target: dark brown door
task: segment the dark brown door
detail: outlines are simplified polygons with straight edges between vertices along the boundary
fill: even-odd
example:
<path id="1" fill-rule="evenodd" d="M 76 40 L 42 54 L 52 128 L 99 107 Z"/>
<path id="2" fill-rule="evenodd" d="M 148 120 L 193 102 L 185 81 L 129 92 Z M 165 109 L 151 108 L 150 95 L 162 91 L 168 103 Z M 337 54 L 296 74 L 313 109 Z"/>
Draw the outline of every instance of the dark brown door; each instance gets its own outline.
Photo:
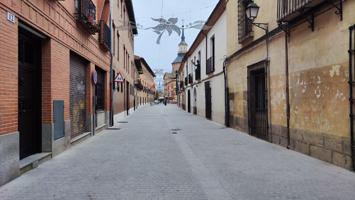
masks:
<path id="1" fill-rule="evenodd" d="M 267 90 L 267 86 L 266 73 L 265 68 L 261 68 L 256 70 L 250 71 L 249 78 L 249 98 L 248 102 L 249 106 L 249 122 L 250 134 L 261 139 L 268 140 L 268 123 Z"/>
<path id="2" fill-rule="evenodd" d="M 212 119 L 212 102 L 211 89 L 210 82 L 205 82 L 205 102 L 206 118 L 208 119 Z"/>
<path id="3" fill-rule="evenodd" d="M 19 111 L 18 119 L 19 123 L 20 141 L 20 160 L 31 155 L 41 152 L 41 40 L 30 33 L 20 28 L 19 33 L 19 81 L 18 85 L 19 103 L 18 107 Z"/>
<path id="4" fill-rule="evenodd" d="M 188 108 L 188 112 L 191 113 L 191 93 L 189 89 L 188 92 L 188 98 L 187 96 L 188 100 L 187 98 L 188 104 L 188 106 L 187 104 Z"/>
<path id="5" fill-rule="evenodd" d="M 71 130 L 71 138 L 76 137 L 84 133 L 89 131 L 87 117 L 87 106 L 86 97 L 87 99 L 86 90 L 87 89 L 86 82 L 87 75 L 86 74 L 86 69 L 87 63 L 79 56 L 72 53 L 70 56 L 70 108 Z"/>

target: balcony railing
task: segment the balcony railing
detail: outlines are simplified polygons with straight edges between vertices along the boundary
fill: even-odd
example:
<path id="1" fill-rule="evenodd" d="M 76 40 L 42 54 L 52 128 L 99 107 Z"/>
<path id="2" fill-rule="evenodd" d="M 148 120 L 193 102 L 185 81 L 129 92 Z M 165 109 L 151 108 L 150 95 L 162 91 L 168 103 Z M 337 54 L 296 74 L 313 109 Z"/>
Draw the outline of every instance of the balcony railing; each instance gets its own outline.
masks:
<path id="1" fill-rule="evenodd" d="M 328 0 L 278 0 L 278 14 L 277 12 L 278 21 L 284 21 L 286 22 L 291 21 L 301 15 L 305 12 L 319 5 Z"/>
<path id="2" fill-rule="evenodd" d="M 195 74 L 195 80 L 201 80 L 201 66 L 199 62 L 197 66 L 196 65 Z"/>
<path id="3" fill-rule="evenodd" d="M 139 90 L 143 90 L 144 88 L 143 84 L 142 83 L 141 79 L 137 79 L 136 81 L 135 79 L 135 83 L 134 81 L 136 89 Z"/>
<path id="4" fill-rule="evenodd" d="M 215 58 L 211 57 L 207 60 L 206 70 L 206 74 L 210 74 L 214 72 L 215 68 L 214 63 L 215 65 L 214 60 L 214 59 Z"/>
<path id="5" fill-rule="evenodd" d="M 193 83 L 193 75 L 191 74 L 189 74 L 188 79 L 188 83 L 191 84 Z"/>
<path id="6" fill-rule="evenodd" d="M 109 26 L 102 20 L 100 22 L 100 31 L 99 38 L 100 44 L 106 48 L 108 50 L 112 49 L 111 48 L 111 31 Z"/>
<path id="7" fill-rule="evenodd" d="M 96 7 L 92 1 L 90 0 L 75 0 L 76 17 L 78 21 L 80 21 L 88 30 L 91 34 L 96 34 L 94 33 L 98 32 L 98 28 L 96 20 Z"/>

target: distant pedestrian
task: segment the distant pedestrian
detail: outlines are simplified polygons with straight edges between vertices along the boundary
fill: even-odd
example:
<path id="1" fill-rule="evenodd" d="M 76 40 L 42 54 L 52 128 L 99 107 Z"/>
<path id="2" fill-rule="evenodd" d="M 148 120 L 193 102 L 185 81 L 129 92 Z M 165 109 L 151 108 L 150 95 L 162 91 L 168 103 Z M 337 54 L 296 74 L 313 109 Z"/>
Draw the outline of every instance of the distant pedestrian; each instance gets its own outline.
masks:
<path id="1" fill-rule="evenodd" d="M 167 98 L 164 98 L 164 104 L 166 107 L 167 103 Z"/>

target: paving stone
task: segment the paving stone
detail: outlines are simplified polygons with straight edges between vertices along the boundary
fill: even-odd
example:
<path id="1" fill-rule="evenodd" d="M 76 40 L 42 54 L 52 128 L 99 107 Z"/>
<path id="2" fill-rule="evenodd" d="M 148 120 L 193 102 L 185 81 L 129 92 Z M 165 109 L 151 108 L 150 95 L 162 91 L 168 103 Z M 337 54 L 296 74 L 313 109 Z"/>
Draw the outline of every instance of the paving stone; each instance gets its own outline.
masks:
<path id="1" fill-rule="evenodd" d="M 73 147 L 36 168 L 0 188 L 0 200 L 80 200 L 84 199 L 107 200 L 225 200 L 233 199 L 242 200 L 294 199 L 315 200 L 332 200 L 336 199 L 353 200 L 355 195 L 355 174 L 347 170 L 310 157 L 258 139 L 232 129 L 227 128 L 200 117 L 189 114 L 180 110 L 174 105 L 162 106 L 156 106 L 141 108 L 127 119 L 128 123 L 116 125 L 121 130 L 107 130 Z M 171 129 L 176 129 L 178 134 L 171 134 Z"/>

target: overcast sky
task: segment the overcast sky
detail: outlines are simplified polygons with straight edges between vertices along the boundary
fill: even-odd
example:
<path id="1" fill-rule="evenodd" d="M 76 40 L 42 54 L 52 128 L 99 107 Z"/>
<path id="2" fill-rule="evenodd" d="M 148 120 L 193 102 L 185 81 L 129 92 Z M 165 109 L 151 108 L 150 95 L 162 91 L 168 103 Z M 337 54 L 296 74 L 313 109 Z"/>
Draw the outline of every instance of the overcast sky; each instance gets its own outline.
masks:
<path id="1" fill-rule="evenodd" d="M 186 25 L 187 24 L 199 20 L 206 20 L 219 0 L 133 0 L 135 14 L 137 23 L 143 27 L 138 29 L 138 34 L 135 39 L 135 52 L 136 54 L 145 58 L 152 69 L 163 69 L 166 71 L 171 71 L 171 64 L 177 55 L 177 46 L 180 41 L 180 37 L 174 32 L 170 37 L 166 34 L 163 35 L 160 45 L 156 44 L 156 42 L 158 35 L 151 30 L 146 30 L 142 29 L 158 25 L 150 18 L 159 18 L 162 16 L 166 19 L 172 17 L 176 17 L 180 20 L 176 23 L 180 26 L 182 25 L 182 19 Z M 200 30 L 190 29 L 185 32 L 186 38 L 186 42 L 191 45 Z"/>

